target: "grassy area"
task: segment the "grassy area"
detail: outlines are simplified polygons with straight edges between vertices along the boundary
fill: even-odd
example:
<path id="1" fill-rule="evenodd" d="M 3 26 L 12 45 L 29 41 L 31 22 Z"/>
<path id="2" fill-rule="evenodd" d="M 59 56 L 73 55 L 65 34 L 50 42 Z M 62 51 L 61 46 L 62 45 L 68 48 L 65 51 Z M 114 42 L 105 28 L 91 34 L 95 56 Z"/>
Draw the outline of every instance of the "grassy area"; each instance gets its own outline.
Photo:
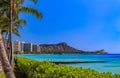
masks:
<path id="1" fill-rule="evenodd" d="M 1 73 L 0 74 L 0 78 L 5 78 L 5 76 L 3 72 Z"/>

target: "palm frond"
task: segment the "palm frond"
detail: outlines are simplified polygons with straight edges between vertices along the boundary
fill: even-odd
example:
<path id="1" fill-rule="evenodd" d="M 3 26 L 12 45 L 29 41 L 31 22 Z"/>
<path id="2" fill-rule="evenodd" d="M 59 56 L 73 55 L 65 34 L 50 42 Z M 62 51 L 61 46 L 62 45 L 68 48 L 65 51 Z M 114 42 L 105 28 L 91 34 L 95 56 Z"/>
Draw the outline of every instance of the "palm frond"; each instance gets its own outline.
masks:
<path id="1" fill-rule="evenodd" d="M 15 20 L 14 22 L 14 26 L 21 26 L 19 25 L 23 26 L 22 25 L 26 26 L 27 25 L 27 21 L 24 19 L 18 19 L 20 20 Z"/>
<path id="2" fill-rule="evenodd" d="M 13 30 L 12 28 L 13 34 L 14 34 L 18 36 L 20 36 L 19 32 L 19 28 L 20 30 L 23 26 L 24 24 L 24 26 L 28 24 L 27 23 L 25 19 L 20 19 L 19 16 L 20 13 L 23 12 L 34 15 L 35 16 L 39 19 L 42 19 L 43 17 L 42 13 L 35 9 L 30 7 L 24 6 L 24 4 L 25 0 L 12 0 L 14 1 L 13 6 Z M 9 27 L 10 13 L 10 0 L 0 0 L 0 28 L 1 28 L 3 32 L 8 32 L 9 31 Z M 34 4 L 35 4 L 39 1 L 37 0 L 26 0 L 32 2 Z"/>
<path id="3" fill-rule="evenodd" d="M 19 37 L 21 37 L 20 33 L 19 35 L 19 30 L 15 28 L 14 28 L 12 32 L 14 32 L 12 33 Z"/>
<path id="4" fill-rule="evenodd" d="M 35 4 L 39 1 L 37 0 L 28 0 L 34 3 Z"/>
<path id="5" fill-rule="evenodd" d="M 18 10 L 21 12 L 23 12 L 31 14 L 36 16 L 37 18 L 42 19 L 43 17 L 42 13 L 39 11 L 33 8 L 32 8 L 25 6 L 20 6 L 22 7 Z"/>

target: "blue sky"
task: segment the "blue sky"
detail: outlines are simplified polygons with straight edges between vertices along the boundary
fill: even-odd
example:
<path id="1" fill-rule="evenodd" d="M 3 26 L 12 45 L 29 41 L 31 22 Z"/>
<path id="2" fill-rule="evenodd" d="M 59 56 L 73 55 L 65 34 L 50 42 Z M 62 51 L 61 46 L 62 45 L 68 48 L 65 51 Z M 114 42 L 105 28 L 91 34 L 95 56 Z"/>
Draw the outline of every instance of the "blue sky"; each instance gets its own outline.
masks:
<path id="1" fill-rule="evenodd" d="M 120 0 L 39 0 L 38 4 L 34 6 L 28 2 L 27 1 L 25 5 L 36 8 L 37 9 L 43 13 L 43 19 L 41 20 L 36 19 L 35 17 L 29 14 L 20 14 L 21 18 L 23 18 L 27 19 L 28 23 L 28 26 L 24 26 L 22 30 L 20 30 L 21 37 L 20 38 L 15 36 L 13 36 L 13 40 L 18 40 L 22 41 L 35 43 L 40 44 L 46 43 L 47 44 L 55 43 L 64 42 L 68 43 L 69 45 L 74 47 L 78 49 L 89 51 L 99 50 L 100 49 L 104 49 L 110 53 L 120 53 Z"/>

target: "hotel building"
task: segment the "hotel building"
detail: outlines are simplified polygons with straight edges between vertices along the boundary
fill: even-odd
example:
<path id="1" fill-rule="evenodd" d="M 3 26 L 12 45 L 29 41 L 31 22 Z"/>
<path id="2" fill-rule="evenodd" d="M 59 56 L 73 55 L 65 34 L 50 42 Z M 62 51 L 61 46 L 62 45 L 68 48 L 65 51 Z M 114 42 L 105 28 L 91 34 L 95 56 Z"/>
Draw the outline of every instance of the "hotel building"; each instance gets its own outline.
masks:
<path id="1" fill-rule="evenodd" d="M 14 41 L 14 45 L 13 49 L 14 47 L 14 52 L 19 51 L 20 51 L 20 41 L 16 40 Z"/>
<path id="2" fill-rule="evenodd" d="M 40 52 L 40 47 L 41 46 L 34 44 L 32 46 L 32 51 L 35 52 Z"/>
<path id="3" fill-rule="evenodd" d="M 14 45 L 13 49 L 14 47 L 14 52 L 19 51 L 23 53 L 24 52 L 40 52 L 41 50 L 39 45 L 30 43 L 21 42 L 17 40 L 14 41 Z"/>
<path id="4" fill-rule="evenodd" d="M 24 52 L 32 52 L 33 51 L 32 47 L 33 49 L 32 43 L 25 43 L 24 46 Z"/>
<path id="5" fill-rule="evenodd" d="M 21 42 L 17 40 L 15 40 L 14 43 L 14 45 L 13 49 L 14 47 L 14 52 L 18 51 L 23 52 L 24 52 L 24 42 Z"/>

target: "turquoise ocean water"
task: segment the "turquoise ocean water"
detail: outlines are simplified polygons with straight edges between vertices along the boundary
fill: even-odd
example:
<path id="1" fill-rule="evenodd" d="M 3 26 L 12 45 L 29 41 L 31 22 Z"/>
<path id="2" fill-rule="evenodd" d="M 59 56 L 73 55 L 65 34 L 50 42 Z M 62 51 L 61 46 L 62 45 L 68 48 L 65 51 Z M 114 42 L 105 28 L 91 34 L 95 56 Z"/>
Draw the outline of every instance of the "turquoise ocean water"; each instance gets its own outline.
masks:
<path id="1" fill-rule="evenodd" d="M 107 61 L 105 62 L 89 63 L 85 63 L 69 64 L 65 64 L 68 66 L 78 67 L 89 68 L 96 70 L 100 72 L 112 72 L 114 74 L 120 74 L 120 54 L 109 54 L 101 55 L 91 54 L 87 55 L 79 54 L 20 54 L 22 55 L 17 55 L 19 56 L 28 58 L 41 61 L 45 61 L 56 62 L 86 62 L 87 60 L 87 62 L 91 61 L 89 62 L 100 61 Z"/>

